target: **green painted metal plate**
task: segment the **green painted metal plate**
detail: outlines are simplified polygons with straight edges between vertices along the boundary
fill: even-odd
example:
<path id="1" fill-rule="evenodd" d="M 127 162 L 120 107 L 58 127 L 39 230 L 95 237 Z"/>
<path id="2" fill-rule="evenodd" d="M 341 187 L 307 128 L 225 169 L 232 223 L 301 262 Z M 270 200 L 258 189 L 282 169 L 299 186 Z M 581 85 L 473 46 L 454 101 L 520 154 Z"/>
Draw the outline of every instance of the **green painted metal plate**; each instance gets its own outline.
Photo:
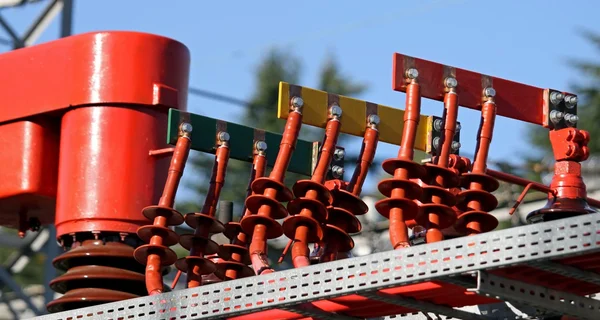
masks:
<path id="1" fill-rule="evenodd" d="M 224 121 L 200 115 L 181 111 L 174 109 L 169 109 L 169 122 L 167 134 L 167 143 L 174 145 L 178 137 L 179 127 L 182 122 L 187 122 L 192 124 L 193 128 L 191 139 L 191 149 L 194 150 L 214 154 L 216 149 L 216 138 L 218 132 L 225 131 L 229 133 L 230 137 L 230 158 L 247 162 L 251 162 L 253 157 L 253 147 L 256 140 L 264 140 L 267 144 L 267 165 L 273 167 L 278 153 L 282 135 L 234 123 Z M 298 141 L 289 166 L 288 171 L 305 175 L 310 176 L 313 169 L 315 158 L 313 156 L 316 149 L 313 142 L 302 140 Z"/>

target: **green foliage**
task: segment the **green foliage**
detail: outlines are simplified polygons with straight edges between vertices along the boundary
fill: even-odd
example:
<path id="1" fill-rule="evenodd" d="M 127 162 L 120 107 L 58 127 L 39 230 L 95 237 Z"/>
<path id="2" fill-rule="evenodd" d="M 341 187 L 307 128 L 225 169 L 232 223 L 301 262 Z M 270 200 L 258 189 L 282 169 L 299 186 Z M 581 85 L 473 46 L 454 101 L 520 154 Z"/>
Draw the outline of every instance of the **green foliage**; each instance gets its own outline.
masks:
<path id="1" fill-rule="evenodd" d="M 274 132 L 282 132 L 286 121 L 278 119 L 276 113 L 280 80 L 298 85 L 301 74 L 301 64 L 299 59 L 288 52 L 275 49 L 269 52 L 259 64 L 256 71 L 255 88 L 248 105 L 239 119 L 233 120 L 243 124 Z M 342 74 L 335 58 L 329 54 L 319 72 L 318 89 L 347 96 L 356 96 L 366 91 L 366 85 L 355 81 L 348 76 Z M 221 200 L 227 200 L 236 202 L 234 216 L 240 216 L 248 183 L 251 164 L 230 159 L 228 167 L 225 186 L 220 197 Z M 205 154 L 194 153 L 190 159 L 190 168 L 199 176 L 192 184 L 188 185 L 196 194 L 195 199 L 178 205 L 179 209 L 184 212 L 199 210 L 202 204 L 201 200 L 207 191 L 211 170 L 214 160 L 214 156 Z M 322 129 L 303 126 L 300 138 L 312 141 L 318 141 L 322 139 Z M 296 174 L 288 173 L 285 180 L 286 185 L 290 186 L 296 181 L 305 177 Z M 344 139 L 340 136 L 340 145 Z"/>

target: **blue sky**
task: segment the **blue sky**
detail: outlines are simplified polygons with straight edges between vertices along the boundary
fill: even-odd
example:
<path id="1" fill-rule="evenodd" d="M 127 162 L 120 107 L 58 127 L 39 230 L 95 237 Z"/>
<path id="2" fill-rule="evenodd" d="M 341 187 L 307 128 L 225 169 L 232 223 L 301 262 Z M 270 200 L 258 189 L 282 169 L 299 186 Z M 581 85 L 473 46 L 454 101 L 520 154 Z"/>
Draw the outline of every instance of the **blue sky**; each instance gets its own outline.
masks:
<path id="1" fill-rule="evenodd" d="M 476 0 L 416 1 L 359 1 L 355 0 L 337 1 L 239 1 L 77 0 L 75 4 L 74 33 L 104 30 L 130 30 L 154 33 L 177 39 L 189 47 L 192 57 L 191 86 L 244 99 L 249 97 L 253 89 L 253 73 L 264 52 L 273 47 L 286 48 L 302 59 L 303 67 L 301 85 L 316 87 L 317 72 L 328 52 L 334 53 L 346 74 L 369 85 L 369 90 L 359 98 L 403 109 L 404 95 L 391 90 L 391 73 L 392 53 L 399 52 L 541 87 L 566 89 L 579 75 L 566 64 L 568 58 L 597 59 L 593 47 L 577 34 L 582 27 L 600 33 L 600 1 L 582 1 L 528 0 L 480 1 Z M 524 140 L 527 125 L 501 118 L 497 122 L 490 158 L 496 160 L 517 157 L 531 150 Z M 191 96 L 187 110 L 235 122 L 240 111 L 239 107 Z M 463 123 L 462 151 L 473 154 L 479 113 L 460 109 L 459 120 Z M 2 15 L 18 30 L 24 30 L 42 6 L 30 5 L 23 8 L 3 10 Z M 37 42 L 53 40 L 58 35 L 58 23 L 54 22 Z M 441 114 L 441 103 L 424 102 L 423 113 Z M 382 145 L 379 152 L 381 157 L 394 156 L 398 147 Z"/>

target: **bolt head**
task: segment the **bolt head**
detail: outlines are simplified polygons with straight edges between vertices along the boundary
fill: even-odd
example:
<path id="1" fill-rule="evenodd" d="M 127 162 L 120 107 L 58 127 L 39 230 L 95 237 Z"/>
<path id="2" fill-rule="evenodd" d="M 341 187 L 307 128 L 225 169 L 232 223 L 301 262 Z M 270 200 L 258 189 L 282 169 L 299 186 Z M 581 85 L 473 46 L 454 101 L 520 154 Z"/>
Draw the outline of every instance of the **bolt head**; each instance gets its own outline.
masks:
<path id="1" fill-rule="evenodd" d="M 562 111 L 552 110 L 550 113 L 550 118 L 552 122 L 556 123 L 560 121 L 565 116 Z"/>
<path id="2" fill-rule="evenodd" d="M 565 101 L 567 105 L 567 106 L 570 110 L 572 108 L 577 104 L 578 100 L 577 96 L 571 95 L 569 95 L 565 97 Z"/>
<path id="3" fill-rule="evenodd" d="M 193 126 L 189 123 L 185 122 L 181 124 L 180 129 L 183 133 L 191 133 L 193 129 Z"/>
<path id="4" fill-rule="evenodd" d="M 550 94 L 550 99 L 553 104 L 557 104 L 561 102 L 564 98 L 564 96 L 561 92 L 557 92 L 555 91 Z"/>
<path id="5" fill-rule="evenodd" d="M 267 150 L 267 143 L 264 141 L 261 140 L 256 142 L 255 147 L 258 152 L 263 152 Z"/>
<path id="6" fill-rule="evenodd" d="M 345 150 L 341 149 L 337 149 L 334 151 L 334 155 L 333 155 L 335 160 L 338 161 L 342 160 L 345 156 Z"/>
<path id="7" fill-rule="evenodd" d="M 439 131 L 443 130 L 442 129 L 443 123 L 442 119 L 436 119 L 433 124 L 434 130 Z"/>
<path id="8" fill-rule="evenodd" d="M 435 137 L 432 142 L 434 148 L 439 148 L 440 144 L 440 139 L 439 137 Z"/>
<path id="9" fill-rule="evenodd" d="M 228 142 L 230 140 L 230 136 L 229 133 L 225 132 L 219 132 L 218 136 L 218 140 L 221 142 Z"/>
<path id="10" fill-rule="evenodd" d="M 456 123 L 456 131 L 460 131 L 462 128 L 461 124 L 460 123 Z"/>
<path id="11" fill-rule="evenodd" d="M 444 85 L 448 88 L 453 88 L 457 87 L 458 83 L 456 78 L 452 77 L 449 77 L 444 80 Z"/>
<path id="12" fill-rule="evenodd" d="M 409 68 L 411 69 L 407 69 L 405 73 L 406 77 L 410 79 L 415 79 L 417 78 L 419 74 L 417 69 L 413 68 Z"/>
<path id="13" fill-rule="evenodd" d="M 495 97 L 496 93 L 496 91 L 495 89 L 491 87 L 488 87 L 484 89 L 484 96 L 488 98 Z"/>
<path id="14" fill-rule="evenodd" d="M 304 104 L 304 102 L 302 98 L 296 96 L 292 98 L 291 102 L 293 107 L 296 108 L 302 108 Z"/>
<path id="15" fill-rule="evenodd" d="M 577 115 L 567 113 L 567 114 L 564 115 L 565 120 L 570 123 L 572 124 L 576 124 L 578 122 L 579 118 Z"/>
<path id="16" fill-rule="evenodd" d="M 344 172 L 344 168 L 340 166 L 334 165 L 331 170 L 332 170 L 332 175 L 336 178 L 341 178 L 343 176 Z"/>
<path id="17" fill-rule="evenodd" d="M 336 117 L 341 117 L 342 113 L 342 108 L 337 104 L 335 104 L 331 106 L 330 110 L 331 116 Z"/>
<path id="18" fill-rule="evenodd" d="M 456 141 L 453 141 L 451 145 L 452 150 L 456 151 L 460 149 L 461 145 L 460 142 Z"/>
<path id="19" fill-rule="evenodd" d="M 372 114 L 373 115 L 369 115 L 368 120 L 369 125 L 373 125 L 377 126 L 380 122 L 380 117 L 378 115 Z"/>

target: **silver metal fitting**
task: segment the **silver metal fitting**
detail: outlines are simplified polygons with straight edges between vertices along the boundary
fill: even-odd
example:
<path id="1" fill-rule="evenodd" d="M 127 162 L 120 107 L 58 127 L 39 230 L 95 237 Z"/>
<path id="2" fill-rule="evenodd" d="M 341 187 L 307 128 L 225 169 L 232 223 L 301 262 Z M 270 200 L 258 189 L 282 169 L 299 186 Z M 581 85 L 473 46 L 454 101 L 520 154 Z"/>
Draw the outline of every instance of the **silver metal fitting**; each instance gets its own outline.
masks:
<path id="1" fill-rule="evenodd" d="M 578 101 L 578 100 L 577 96 L 571 95 L 567 95 L 564 99 L 566 103 L 567 108 L 571 109 L 574 108 Z"/>
<path id="2" fill-rule="evenodd" d="M 564 116 L 565 121 L 572 125 L 578 124 L 577 123 L 579 119 L 579 117 L 577 115 L 566 113 Z"/>
<path id="3" fill-rule="evenodd" d="M 341 149 L 335 149 L 333 156 L 336 161 L 340 161 L 340 160 L 344 159 L 346 152 L 345 154 L 345 150 Z"/>
<path id="4" fill-rule="evenodd" d="M 419 74 L 417 69 L 413 68 L 410 68 L 405 71 L 405 73 L 406 77 L 410 79 L 415 79 L 417 78 Z"/>
<path id="5" fill-rule="evenodd" d="M 343 112 L 341 107 L 336 103 L 330 107 L 330 113 L 333 118 L 340 118 Z"/>
<path id="6" fill-rule="evenodd" d="M 375 114 L 372 114 L 368 116 L 368 124 L 372 126 L 378 126 L 380 122 L 380 118 L 379 116 Z"/>
<path id="7" fill-rule="evenodd" d="M 434 119 L 433 126 L 434 130 L 439 131 L 441 131 L 443 126 L 443 122 L 442 119 L 436 119 L 435 121 Z"/>
<path id="8" fill-rule="evenodd" d="M 452 150 L 455 151 L 459 150 L 461 146 L 461 143 L 457 141 L 453 141 L 451 145 Z"/>
<path id="9" fill-rule="evenodd" d="M 460 123 L 456 123 L 456 130 L 457 132 L 461 130 L 462 128 L 461 124 Z"/>
<path id="10" fill-rule="evenodd" d="M 181 123 L 180 128 L 181 132 L 185 134 L 188 134 L 192 132 L 193 128 L 193 127 L 190 123 L 184 122 L 185 123 Z"/>
<path id="11" fill-rule="evenodd" d="M 291 99 L 291 101 L 292 107 L 295 109 L 300 109 L 303 107 L 304 103 L 303 99 L 301 97 L 295 96 Z"/>
<path id="12" fill-rule="evenodd" d="M 550 99 L 551 103 L 555 104 L 559 104 L 564 98 L 564 96 L 562 93 L 554 91 L 550 95 Z"/>
<path id="13" fill-rule="evenodd" d="M 556 110 L 552 110 L 550 113 L 550 120 L 555 124 L 556 124 L 562 120 L 565 115 L 561 112 Z"/>
<path id="14" fill-rule="evenodd" d="M 432 142 L 433 147 L 437 149 L 440 147 L 440 139 L 441 141 L 440 137 L 435 137 Z"/>
<path id="15" fill-rule="evenodd" d="M 229 133 L 225 132 L 219 132 L 217 136 L 219 142 L 228 142 L 230 140 L 230 136 Z"/>
<path id="16" fill-rule="evenodd" d="M 331 169 L 333 177 L 337 179 L 342 177 L 344 173 L 344 168 L 340 166 L 334 165 Z"/>
<path id="17" fill-rule="evenodd" d="M 453 77 L 447 77 L 444 81 L 444 85 L 448 88 L 456 88 L 458 84 L 457 79 Z"/>
<path id="18" fill-rule="evenodd" d="M 488 87 L 486 88 L 485 88 L 483 93 L 486 98 L 490 98 L 495 97 L 496 93 L 495 89 L 492 87 Z"/>
<path id="19" fill-rule="evenodd" d="M 256 151 L 259 152 L 265 152 L 267 149 L 267 143 L 265 141 L 259 140 L 260 141 L 256 141 L 255 146 Z"/>

